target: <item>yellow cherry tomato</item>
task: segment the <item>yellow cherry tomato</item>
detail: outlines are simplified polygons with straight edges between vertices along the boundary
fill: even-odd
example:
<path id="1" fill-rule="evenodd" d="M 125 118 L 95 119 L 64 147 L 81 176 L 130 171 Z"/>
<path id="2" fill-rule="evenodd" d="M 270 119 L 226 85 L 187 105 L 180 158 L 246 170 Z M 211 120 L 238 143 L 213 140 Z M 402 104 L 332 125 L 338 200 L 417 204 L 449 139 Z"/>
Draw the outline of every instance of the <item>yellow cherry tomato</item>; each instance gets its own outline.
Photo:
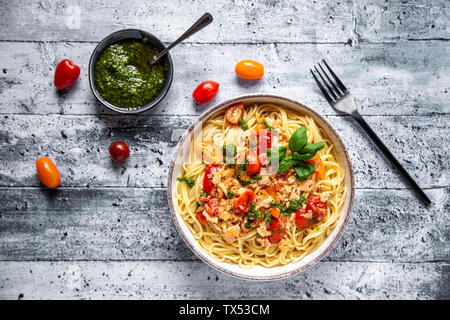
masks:
<path id="1" fill-rule="evenodd" d="M 264 74 L 264 66 L 260 63 L 256 61 L 250 60 L 241 60 L 243 61 L 239 61 L 236 65 L 235 71 L 237 75 L 241 78 L 246 79 L 257 79 L 261 78 Z"/>
<path id="2" fill-rule="evenodd" d="M 60 184 L 60 175 L 58 170 L 53 162 L 49 158 L 45 157 L 40 157 L 36 162 L 36 167 L 38 176 L 40 181 L 46 186 L 50 188 L 57 188 Z"/>

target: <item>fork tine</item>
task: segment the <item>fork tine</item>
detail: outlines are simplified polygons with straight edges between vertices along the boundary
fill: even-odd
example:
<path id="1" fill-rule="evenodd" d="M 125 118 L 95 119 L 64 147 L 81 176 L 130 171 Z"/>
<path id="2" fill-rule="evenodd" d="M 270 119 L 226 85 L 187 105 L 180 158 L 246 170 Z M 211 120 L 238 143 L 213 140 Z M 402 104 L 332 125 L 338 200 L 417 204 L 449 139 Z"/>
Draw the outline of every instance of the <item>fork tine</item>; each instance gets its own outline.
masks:
<path id="1" fill-rule="evenodd" d="M 327 71 L 326 73 L 325 71 L 320 63 L 318 63 L 319 66 L 322 71 L 325 75 L 328 80 L 329 84 L 330 82 L 332 86 L 333 86 L 335 90 L 337 95 L 339 96 L 344 93 L 344 90 L 340 90 L 336 85 L 330 78 L 328 75 Z"/>
<path id="2" fill-rule="evenodd" d="M 330 96 L 326 90 L 322 85 L 314 73 L 312 69 L 310 69 L 310 71 L 312 74 L 315 80 L 321 91 L 327 100 L 330 104 L 334 101 L 333 100 Z"/>
<path id="3" fill-rule="evenodd" d="M 325 60 L 326 59 L 322 59 L 322 60 L 326 66 L 328 70 L 329 70 L 333 77 L 335 79 L 339 86 L 342 91 L 345 92 L 347 91 L 347 88 L 345 86 L 329 66 Z"/>
<path id="4" fill-rule="evenodd" d="M 323 82 L 327 87 L 332 96 L 335 100 L 337 99 L 337 95 L 334 92 L 332 88 L 327 82 L 319 71 L 315 65 L 314 67 L 316 71 L 319 75 Z M 339 92 L 338 93 L 339 95 Z"/>

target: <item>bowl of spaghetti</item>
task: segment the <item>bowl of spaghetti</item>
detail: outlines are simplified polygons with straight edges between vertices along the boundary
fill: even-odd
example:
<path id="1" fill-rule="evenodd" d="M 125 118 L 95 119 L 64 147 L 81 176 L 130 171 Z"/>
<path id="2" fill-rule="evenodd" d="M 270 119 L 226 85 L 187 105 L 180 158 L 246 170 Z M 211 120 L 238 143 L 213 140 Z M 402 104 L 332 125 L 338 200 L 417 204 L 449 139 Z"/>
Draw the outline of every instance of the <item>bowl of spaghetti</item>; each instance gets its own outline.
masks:
<path id="1" fill-rule="evenodd" d="M 348 152 L 338 134 L 324 118 L 310 108 L 299 102 L 280 96 L 261 94 L 253 94 L 234 98 L 218 104 L 204 112 L 185 132 L 175 149 L 169 170 L 168 191 L 168 200 L 175 225 L 185 242 L 196 255 L 209 265 L 232 276 L 252 280 L 275 280 L 302 272 L 322 259 L 337 243 L 349 219 L 354 199 L 354 175 Z"/>

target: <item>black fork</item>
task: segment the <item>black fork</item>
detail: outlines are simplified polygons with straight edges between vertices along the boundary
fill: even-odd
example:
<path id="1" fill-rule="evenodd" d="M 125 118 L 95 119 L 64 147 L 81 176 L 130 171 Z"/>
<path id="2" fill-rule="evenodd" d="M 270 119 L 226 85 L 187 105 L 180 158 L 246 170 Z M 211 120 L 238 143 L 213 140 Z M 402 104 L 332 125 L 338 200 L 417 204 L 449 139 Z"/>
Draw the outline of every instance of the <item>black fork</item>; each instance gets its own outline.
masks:
<path id="1" fill-rule="evenodd" d="M 326 68 L 326 70 L 323 68 L 321 63 L 318 63 L 318 68 L 314 66 L 314 72 L 311 68 L 310 70 L 313 76 L 322 93 L 333 108 L 340 112 L 350 115 L 356 120 L 370 137 L 375 144 L 401 173 L 404 177 L 411 185 L 427 206 L 432 202 L 390 151 L 380 139 L 361 115 L 356 107 L 355 100 L 351 93 L 337 76 L 324 59 L 322 61 Z"/>

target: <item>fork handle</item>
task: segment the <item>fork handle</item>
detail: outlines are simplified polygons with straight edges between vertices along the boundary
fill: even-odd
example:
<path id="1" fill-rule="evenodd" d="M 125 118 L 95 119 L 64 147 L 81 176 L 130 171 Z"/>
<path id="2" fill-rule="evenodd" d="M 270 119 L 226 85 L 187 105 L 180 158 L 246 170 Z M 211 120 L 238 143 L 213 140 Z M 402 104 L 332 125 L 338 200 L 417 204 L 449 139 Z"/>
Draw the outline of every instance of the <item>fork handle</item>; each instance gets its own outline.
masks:
<path id="1" fill-rule="evenodd" d="M 354 112 L 352 115 L 366 132 L 377 146 L 391 162 L 401 173 L 414 189 L 426 205 L 430 205 L 431 201 L 429 198 L 404 168 L 372 129 L 362 116 L 358 112 Z"/>

